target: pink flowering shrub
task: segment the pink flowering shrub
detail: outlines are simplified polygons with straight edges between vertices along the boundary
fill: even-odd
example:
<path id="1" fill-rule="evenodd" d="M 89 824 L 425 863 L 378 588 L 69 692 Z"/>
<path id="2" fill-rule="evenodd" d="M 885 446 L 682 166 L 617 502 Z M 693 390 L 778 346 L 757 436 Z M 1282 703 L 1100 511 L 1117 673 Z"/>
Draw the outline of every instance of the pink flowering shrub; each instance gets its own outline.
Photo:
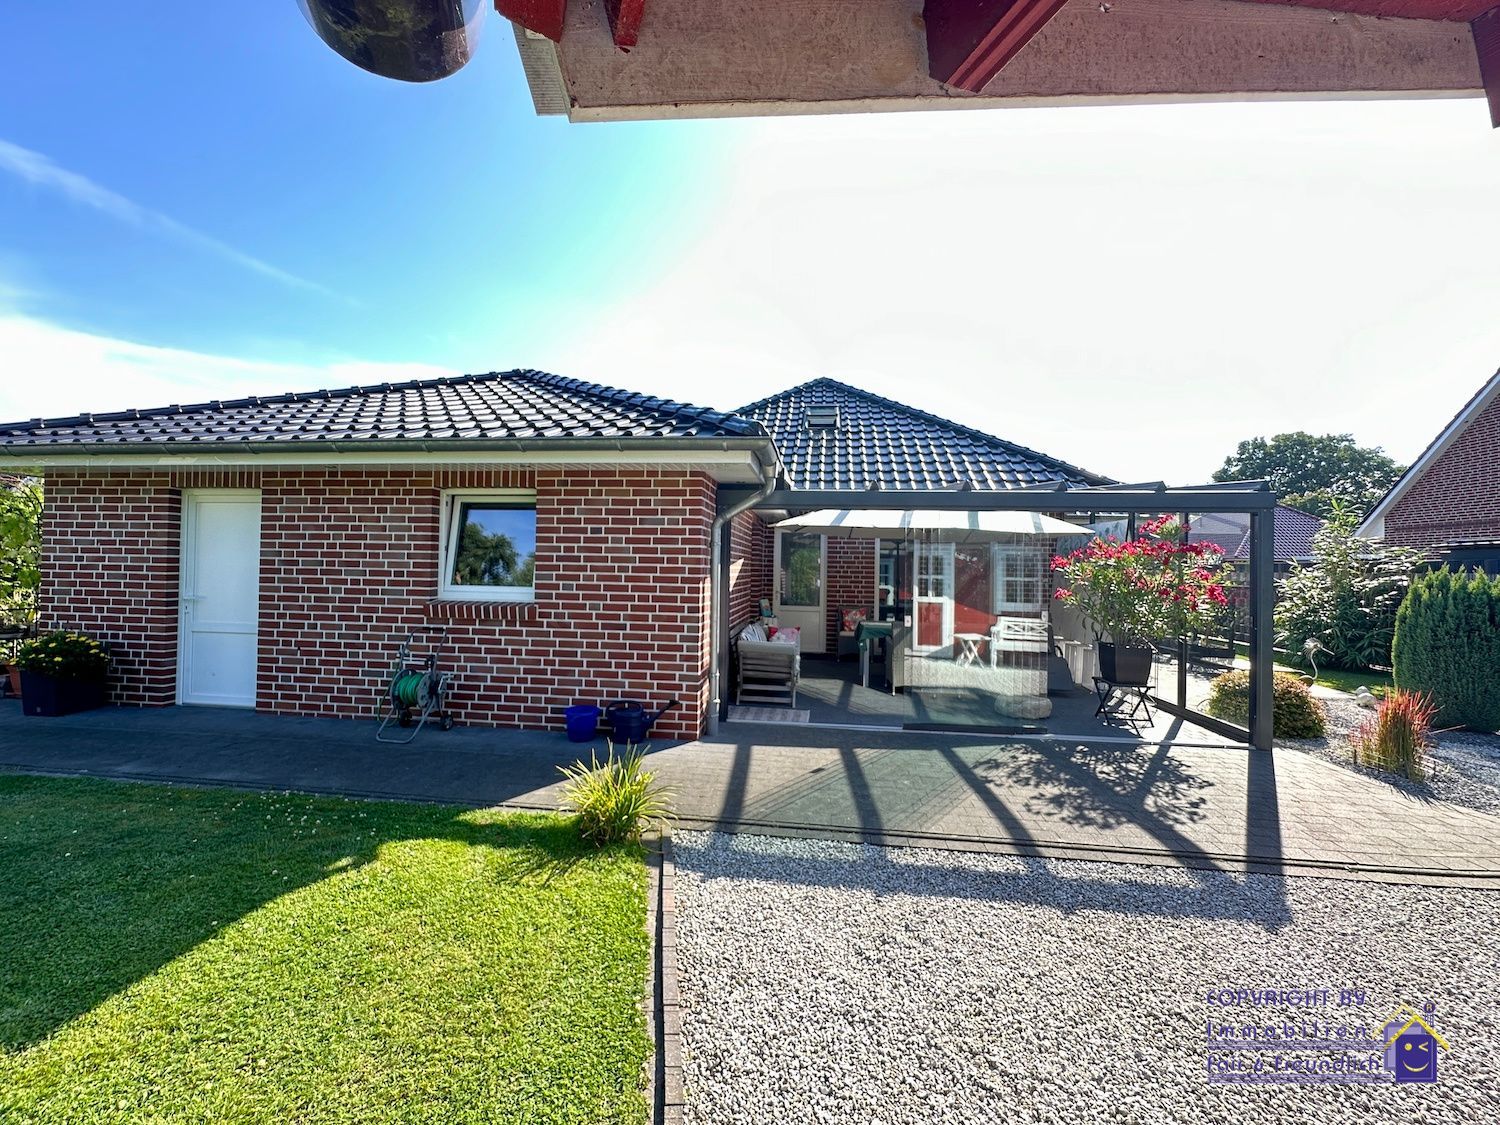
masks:
<path id="1" fill-rule="evenodd" d="M 1054 556 L 1051 566 L 1060 576 L 1055 598 L 1075 608 L 1098 633 L 1118 643 L 1180 637 L 1211 632 L 1224 617 L 1230 603 L 1226 589 L 1234 571 L 1223 559 L 1223 549 L 1212 543 L 1188 543 L 1179 522 L 1166 515 L 1141 526 L 1138 537 L 1124 542 L 1113 536 L 1095 540 L 1065 556 Z"/>

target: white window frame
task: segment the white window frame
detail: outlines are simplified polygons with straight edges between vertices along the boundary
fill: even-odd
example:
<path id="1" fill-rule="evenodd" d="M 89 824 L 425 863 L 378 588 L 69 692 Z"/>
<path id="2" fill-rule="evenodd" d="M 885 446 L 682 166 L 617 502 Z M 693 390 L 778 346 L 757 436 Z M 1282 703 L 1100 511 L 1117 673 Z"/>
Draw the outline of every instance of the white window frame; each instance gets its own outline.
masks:
<path id="1" fill-rule="evenodd" d="M 994 589 L 994 613 L 1001 614 L 1016 612 L 1035 613 L 1044 605 L 1046 593 L 1046 576 L 1045 553 L 1037 547 L 1007 544 L 993 544 L 992 566 Z M 1006 596 L 1006 582 L 1010 569 L 1009 558 L 1013 556 L 1029 556 L 1034 559 L 1037 570 L 1036 580 L 1037 600 L 1009 601 Z M 1029 582 L 1033 580 L 1029 576 L 1019 576 L 1014 580 Z"/>
<path id="2" fill-rule="evenodd" d="M 477 586 L 453 585 L 449 579 L 459 526 L 455 517 L 461 502 L 487 502 L 507 504 L 528 504 L 535 508 L 537 497 L 535 490 L 464 488 L 444 490 L 441 494 L 438 589 L 440 599 L 481 602 L 530 603 L 535 600 L 535 587 Z"/>

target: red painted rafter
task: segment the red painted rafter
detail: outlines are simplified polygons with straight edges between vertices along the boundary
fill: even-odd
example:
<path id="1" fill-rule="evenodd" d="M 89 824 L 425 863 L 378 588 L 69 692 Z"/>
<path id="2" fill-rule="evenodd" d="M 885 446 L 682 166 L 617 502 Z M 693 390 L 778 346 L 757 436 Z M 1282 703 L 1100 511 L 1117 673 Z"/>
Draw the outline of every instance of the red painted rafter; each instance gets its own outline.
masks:
<path id="1" fill-rule="evenodd" d="M 1500 6 L 1474 19 L 1470 25 L 1478 57 L 1481 77 L 1488 100 L 1493 127 L 1500 128 Z"/>
<path id="2" fill-rule="evenodd" d="M 640 25 L 644 12 L 645 0 L 607 0 L 605 5 L 612 33 L 613 41 L 617 47 L 628 50 L 637 44 Z"/>
<path id="3" fill-rule="evenodd" d="M 926 0 L 924 10 L 929 59 L 929 72 L 936 81 L 973 93 L 979 93 L 1060 9 L 1067 0 Z"/>
<path id="4" fill-rule="evenodd" d="M 498 13 L 528 29 L 557 42 L 562 38 L 566 13 L 567 0 L 494 0 L 495 8 Z"/>

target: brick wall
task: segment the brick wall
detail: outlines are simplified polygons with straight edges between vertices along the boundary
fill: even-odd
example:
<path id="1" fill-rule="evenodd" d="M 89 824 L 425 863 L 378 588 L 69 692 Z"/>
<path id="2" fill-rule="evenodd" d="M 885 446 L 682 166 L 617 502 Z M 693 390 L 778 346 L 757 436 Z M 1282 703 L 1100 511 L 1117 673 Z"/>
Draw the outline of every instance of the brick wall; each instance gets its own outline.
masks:
<path id="1" fill-rule="evenodd" d="M 730 626 L 735 627 L 758 615 L 760 598 L 771 598 L 773 587 L 773 534 L 767 524 L 752 512 L 742 512 L 731 519 L 728 530 L 731 553 L 729 588 Z"/>
<path id="2" fill-rule="evenodd" d="M 1426 546 L 1450 540 L 1500 537 L 1500 398 L 1496 398 L 1415 481 L 1385 517 L 1385 539 L 1392 544 Z"/>
<path id="3" fill-rule="evenodd" d="M 179 559 L 180 495 L 165 472 L 83 474 L 50 472 L 46 476 L 42 580 L 38 618 L 41 626 L 77 628 L 108 642 L 112 656 L 111 697 L 114 703 L 129 705 L 163 705 L 175 702 Z"/>
<path id="4" fill-rule="evenodd" d="M 94 476 L 48 474 L 47 613 L 107 636 L 121 651 L 119 701 L 169 703 L 175 696 L 179 489 L 184 486 L 260 487 L 262 495 L 258 708 L 285 714 L 373 716 L 397 642 L 417 625 L 448 625 L 447 667 L 456 674 L 450 708 L 461 723 L 560 729 L 563 705 L 635 697 L 657 705 L 674 696 L 682 702 L 655 730 L 663 738 L 697 737 L 707 704 L 710 641 L 708 541 L 714 506 L 714 482 L 699 474 L 638 469 L 450 470 L 363 467 L 343 469 L 269 469 L 220 475 L 210 482 L 198 475 L 130 474 Z M 452 487 L 535 488 L 537 495 L 537 598 L 529 605 L 440 602 L 436 599 L 440 491 Z M 108 558 L 120 574 L 101 585 L 92 576 Z M 111 539 L 127 545 L 122 569 Z"/>
<path id="5" fill-rule="evenodd" d="M 830 538 L 826 540 L 826 567 L 827 653 L 836 653 L 838 634 L 841 628 L 843 611 L 848 608 L 862 607 L 870 611 L 874 609 L 877 562 L 877 540 Z"/>

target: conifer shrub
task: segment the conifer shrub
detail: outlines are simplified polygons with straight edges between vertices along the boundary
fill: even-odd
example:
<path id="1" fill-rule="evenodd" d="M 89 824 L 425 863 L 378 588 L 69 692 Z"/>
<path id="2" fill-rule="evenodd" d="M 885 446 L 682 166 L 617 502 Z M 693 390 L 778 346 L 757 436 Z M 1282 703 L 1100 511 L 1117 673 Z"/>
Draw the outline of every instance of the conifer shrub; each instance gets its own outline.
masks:
<path id="1" fill-rule="evenodd" d="M 1436 709 L 1435 724 L 1440 727 L 1462 727 L 1485 732 L 1500 730 L 1500 578 L 1442 568 L 1417 577 L 1397 613 L 1393 648 L 1394 678 L 1398 689 L 1430 695 Z"/>

